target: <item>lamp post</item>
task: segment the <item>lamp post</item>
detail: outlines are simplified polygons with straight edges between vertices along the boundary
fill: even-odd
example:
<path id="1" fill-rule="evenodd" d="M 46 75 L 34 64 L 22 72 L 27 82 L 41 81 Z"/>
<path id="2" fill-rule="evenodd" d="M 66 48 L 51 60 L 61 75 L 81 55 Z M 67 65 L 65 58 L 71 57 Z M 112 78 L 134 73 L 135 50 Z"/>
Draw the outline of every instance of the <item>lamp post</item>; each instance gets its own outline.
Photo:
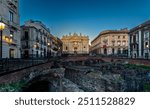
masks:
<path id="1" fill-rule="evenodd" d="M 50 58 L 51 52 L 51 47 L 50 49 L 51 44 L 48 42 L 47 46 L 48 44 L 48 58 Z"/>
<path id="2" fill-rule="evenodd" d="M 147 51 L 147 61 L 149 58 L 149 45 L 147 43 L 146 47 Z"/>
<path id="3" fill-rule="evenodd" d="M 2 42 L 3 38 L 2 40 L 3 35 L 3 31 L 5 28 L 5 24 L 2 22 L 0 22 L 0 32 L 1 36 L 0 41 L 1 39 L 0 44 L 0 57 L 2 60 L 2 46 L 3 40 Z"/>
<path id="4" fill-rule="evenodd" d="M 32 48 L 32 65 L 34 65 L 34 49 L 38 48 L 37 47 L 37 44 L 34 44 Z"/>

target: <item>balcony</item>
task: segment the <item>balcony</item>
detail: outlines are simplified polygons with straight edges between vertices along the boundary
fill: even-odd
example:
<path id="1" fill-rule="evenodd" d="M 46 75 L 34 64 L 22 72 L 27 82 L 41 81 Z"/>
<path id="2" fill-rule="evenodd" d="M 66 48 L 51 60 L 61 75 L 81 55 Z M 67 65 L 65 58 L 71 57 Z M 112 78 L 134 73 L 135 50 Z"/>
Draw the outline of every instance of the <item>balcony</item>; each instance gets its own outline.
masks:
<path id="1" fill-rule="evenodd" d="M 55 47 L 51 49 L 53 49 L 53 51 L 58 51 L 58 49 L 59 48 Z"/>
<path id="2" fill-rule="evenodd" d="M 3 39 L 4 41 L 10 45 L 17 45 L 17 40 L 8 36 L 4 36 Z"/>
<path id="3" fill-rule="evenodd" d="M 9 5 L 13 6 L 13 7 L 17 8 L 17 1 L 15 0 L 7 0 Z"/>
<path id="4" fill-rule="evenodd" d="M 16 39 L 12 39 L 12 44 L 17 44 L 18 41 Z"/>
<path id="5" fill-rule="evenodd" d="M 15 29 L 18 30 L 19 26 L 18 24 L 11 21 L 9 21 L 10 28 L 11 27 Z"/>

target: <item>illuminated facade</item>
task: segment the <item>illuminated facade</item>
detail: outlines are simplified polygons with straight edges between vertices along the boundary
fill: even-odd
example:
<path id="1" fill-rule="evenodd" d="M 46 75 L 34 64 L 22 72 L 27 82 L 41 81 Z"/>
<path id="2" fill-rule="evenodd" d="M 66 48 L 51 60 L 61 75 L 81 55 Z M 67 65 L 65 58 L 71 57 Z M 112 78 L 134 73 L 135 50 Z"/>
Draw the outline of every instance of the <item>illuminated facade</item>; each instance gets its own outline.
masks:
<path id="1" fill-rule="evenodd" d="M 2 40 L 3 38 L 2 42 L 3 40 L 2 47 L 2 58 L 20 58 L 20 31 L 19 10 L 19 0 L 0 0 L 0 22 L 3 22 L 6 26 L 6 27 L 3 31 L 3 35 Z"/>
<path id="2" fill-rule="evenodd" d="M 91 50 L 92 54 L 97 54 L 112 55 L 123 55 L 127 56 L 128 44 L 128 31 L 127 29 L 123 29 L 121 30 L 109 30 L 101 32 L 91 43 Z"/>
<path id="3" fill-rule="evenodd" d="M 75 33 L 74 34 L 70 34 L 62 37 L 62 39 L 61 39 L 63 43 L 63 54 L 89 54 L 89 40 L 88 36 L 85 36 L 81 34 L 79 35 Z"/>

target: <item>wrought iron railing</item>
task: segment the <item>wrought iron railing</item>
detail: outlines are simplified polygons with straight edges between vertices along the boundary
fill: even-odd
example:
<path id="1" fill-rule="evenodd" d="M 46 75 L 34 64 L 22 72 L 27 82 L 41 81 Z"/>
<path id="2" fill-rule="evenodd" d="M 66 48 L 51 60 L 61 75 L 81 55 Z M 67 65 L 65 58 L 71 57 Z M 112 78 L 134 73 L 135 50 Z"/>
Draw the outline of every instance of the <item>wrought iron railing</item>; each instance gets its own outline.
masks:
<path id="1" fill-rule="evenodd" d="M 41 64 L 47 63 L 48 61 L 48 59 L 27 59 L 29 60 L 23 59 L 0 59 L 0 76 L 3 75 L 8 74 L 6 73 L 13 72 L 14 71 L 23 69 L 34 66 Z"/>

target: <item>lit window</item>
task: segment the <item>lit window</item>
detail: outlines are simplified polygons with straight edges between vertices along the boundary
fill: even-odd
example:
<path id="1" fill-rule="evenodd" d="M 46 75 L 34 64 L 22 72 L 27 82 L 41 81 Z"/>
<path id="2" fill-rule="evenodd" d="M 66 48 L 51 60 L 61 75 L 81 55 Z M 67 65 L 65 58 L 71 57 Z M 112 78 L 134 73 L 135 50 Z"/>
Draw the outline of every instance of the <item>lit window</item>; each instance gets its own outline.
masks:
<path id="1" fill-rule="evenodd" d="M 149 48 L 148 42 L 146 42 L 145 45 L 146 48 Z"/>
<path id="2" fill-rule="evenodd" d="M 119 47 L 121 44 L 121 42 L 119 40 L 118 43 Z"/>
<path id="3" fill-rule="evenodd" d="M 126 41 L 123 41 L 123 46 L 127 45 L 126 44 Z"/>
<path id="4" fill-rule="evenodd" d="M 10 37 L 14 37 L 14 32 L 12 31 L 10 31 Z"/>

